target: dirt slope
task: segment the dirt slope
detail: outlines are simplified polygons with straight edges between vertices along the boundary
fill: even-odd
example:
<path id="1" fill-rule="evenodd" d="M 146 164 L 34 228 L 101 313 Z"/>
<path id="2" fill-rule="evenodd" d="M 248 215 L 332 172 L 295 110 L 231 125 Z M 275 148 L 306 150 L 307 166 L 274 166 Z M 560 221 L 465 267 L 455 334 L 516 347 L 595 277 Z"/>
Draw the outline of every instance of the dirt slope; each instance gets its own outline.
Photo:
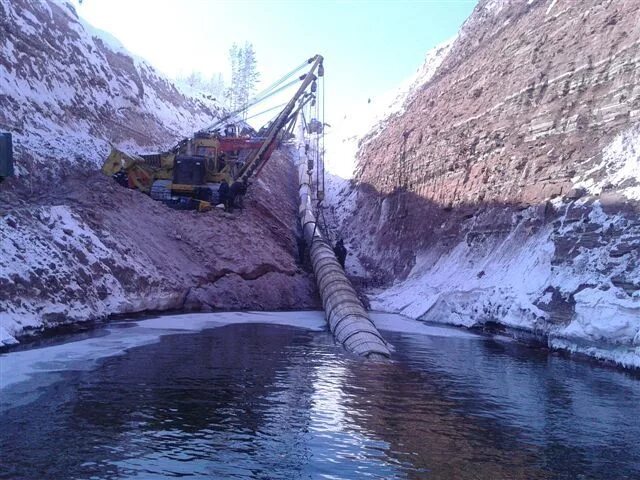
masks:
<path id="1" fill-rule="evenodd" d="M 116 40 L 84 23 L 64 0 L 0 0 L 0 104 L 0 128 L 13 133 L 17 176 L 0 184 L 0 346 L 32 331 L 74 322 L 103 319 L 114 314 L 174 309 L 299 309 L 319 307 L 312 278 L 297 267 L 295 172 L 285 152 L 276 153 L 252 187 L 243 212 L 228 214 L 218 210 L 202 214 L 172 210 L 140 193 L 121 188 L 96 170 L 109 151 L 109 142 L 136 152 L 159 151 L 213 122 L 223 113 L 215 99 L 184 94 L 143 60 L 130 55 Z"/>
<path id="2" fill-rule="evenodd" d="M 292 164 L 284 153 L 276 152 L 247 197 L 244 210 L 229 214 L 217 209 L 204 213 L 173 210 L 141 193 L 120 187 L 112 180 L 96 172 L 72 175 L 64 179 L 56 190 L 31 194 L 21 182 L 15 182 L 11 189 L 0 192 L 0 202 L 7 207 L 0 219 L 0 305 L 4 342 L 29 331 L 71 322 L 102 319 L 111 314 L 173 309 L 245 309 L 266 310 L 318 308 L 313 278 L 296 265 L 297 248 L 295 243 L 296 199 Z"/>

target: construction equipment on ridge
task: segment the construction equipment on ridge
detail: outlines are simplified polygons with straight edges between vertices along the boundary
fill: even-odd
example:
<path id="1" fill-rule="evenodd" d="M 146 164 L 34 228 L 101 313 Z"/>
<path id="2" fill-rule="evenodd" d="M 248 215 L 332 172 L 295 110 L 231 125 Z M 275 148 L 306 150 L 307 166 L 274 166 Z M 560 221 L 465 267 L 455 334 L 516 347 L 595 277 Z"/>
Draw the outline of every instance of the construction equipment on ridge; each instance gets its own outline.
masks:
<path id="1" fill-rule="evenodd" d="M 130 188 L 137 189 L 174 208 L 206 210 L 219 203 L 218 190 L 221 182 L 225 181 L 230 185 L 239 181 L 245 190 L 254 177 L 259 174 L 281 141 L 292 134 L 298 111 L 315 98 L 316 79 L 324 75 L 323 56 L 316 55 L 283 77 L 257 96 L 241 109 L 230 113 L 210 126 L 195 133 L 193 137 L 184 139 L 167 152 L 148 155 L 137 155 L 125 152 L 114 147 L 102 167 L 103 173 L 112 177 L 122 185 Z M 302 82 L 283 108 L 271 122 L 256 131 L 238 117 L 249 109 L 298 82 Z M 287 83 L 283 84 L 307 65 L 309 71 Z M 279 105 L 261 113 L 257 116 L 283 106 Z"/>

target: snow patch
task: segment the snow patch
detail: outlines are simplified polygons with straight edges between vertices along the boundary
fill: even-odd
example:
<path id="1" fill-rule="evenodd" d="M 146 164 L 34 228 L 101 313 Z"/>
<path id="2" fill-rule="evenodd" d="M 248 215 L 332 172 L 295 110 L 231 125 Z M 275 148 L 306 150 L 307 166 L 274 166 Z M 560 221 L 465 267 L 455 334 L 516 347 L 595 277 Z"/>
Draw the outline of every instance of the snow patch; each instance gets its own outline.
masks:
<path id="1" fill-rule="evenodd" d="M 417 254 L 415 265 L 406 279 L 370 294 L 371 306 L 376 310 L 397 313 L 416 319 L 470 327 L 493 321 L 512 328 L 541 334 L 547 337 L 551 347 L 580 352 L 628 366 L 640 367 L 640 294 L 629 295 L 611 283 L 610 278 L 625 274 L 631 282 L 638 280 L 638 269 L 630 271 L 624 259 L 615 264 L 611 256 L 615 243 L 598 248 L 579 248 L 569 264 L 556 264 L 554 237 L 573 234 L 572 228 L 580 228 L 581 222 L 571 222 L 556 228 L 550 224 L 532 235 L 525 226 L 527 221 L 522 221 L 501 239 L 495 236 L 479 241 L 468 239 L 450 247 L 438 246 Z M 573 309 L 564 320 L 554 320 L 549 312 L 541 309 L 540 305 L 550 305 L 554 291 L 573 302 Z M 612 225 L 625 229 L 619 216 L 606 216 L 599 203 L 594 202 L 588 220 L 600 224 L 604 232 Z"/>
<path id="2" fill-rule="evenodd" d="M 585 188 L 590 193 L 596 195 L 602 194 L 606 190 L 614 188 L 616 192 L 632 200 L 640 201 L 640 125 L 637 124 L 616 136 L 612 142 L 603 150 L 602 159 L 598 164 L 583 174 L 573 179 L 577 187 Z"/>
<path id="3" fill-rule="evenodd" d="M 490 14 L 495 15 L 496 15 L 502 11 L 506 5 L 506 0 L 488 0 L 484 5 L 485 10 L 489 12 Z"/>
<path id="4" fill-rule="evenodd" d="M 554 251 L 553 245 L 548 239 L 550 232 L 546 230 L 530 237 L 525 230 L 517 228 L 502 240 L 497 240 L 491 245 L 461 242 L 449 251 L 432 250 L 418 254 L 415 265 L 406 280 L 397 283 L 388 289 L 374 295 L 371 302 L 374 309 L 396 312 L 414 318 L 469 327 L 497 317 L 506 325 L 517 328 L 534 327 L 538 321 L 545 318 L 545 313 L 534 305 L 532 299 L 542 296 L 551 275 L 551 261 Z"/>
<path id="5" fill-rule="evenodd" d="M 449 327 L 442 327 L 431 325 L 400 315 L 381 312 L 370 312 L 371 319 L 378 329 L 385 331 L 413 334 L 436 337 L 459 338 L 479 340 L 483 337 L 455 328 Z"/>

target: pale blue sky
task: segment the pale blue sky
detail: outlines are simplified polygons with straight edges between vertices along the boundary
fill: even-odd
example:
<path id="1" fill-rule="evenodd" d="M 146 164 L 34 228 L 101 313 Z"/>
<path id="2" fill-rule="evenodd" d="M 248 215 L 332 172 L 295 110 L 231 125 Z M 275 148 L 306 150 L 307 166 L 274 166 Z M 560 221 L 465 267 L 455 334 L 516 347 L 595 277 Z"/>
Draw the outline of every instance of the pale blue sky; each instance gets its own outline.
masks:
<path id="1" fill-rule="evenodd" d="M 143 57 L 159 69 L 171 76 L 192 71 L 200 71 L 207 75 L 217 71 L 226 72 L 228 49 L 233 42 L 252 41 L 257 52 L 258 66 L 267 85 L 315 53 L 321 53 L 325 58 L 327 106 L 327 117 L 364 102 L 394 88 L 419 68 L 428 50 L 455 35 L 461 25 L 475 7 L 477 0 L 317 1 L 295 0 L 260 1 L 254 0 L 85 0 L 78 8 L 79 14 L 95 26 L 113 34 L 132 52 Z"/>

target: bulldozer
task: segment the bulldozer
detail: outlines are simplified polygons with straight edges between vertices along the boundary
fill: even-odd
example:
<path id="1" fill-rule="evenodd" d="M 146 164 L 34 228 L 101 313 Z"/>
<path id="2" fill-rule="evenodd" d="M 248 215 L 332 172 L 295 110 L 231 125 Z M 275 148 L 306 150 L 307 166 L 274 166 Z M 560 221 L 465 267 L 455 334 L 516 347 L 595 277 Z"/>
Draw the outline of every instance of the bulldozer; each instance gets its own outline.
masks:
<path id="1" fill-rule="evenodd" d="M 209 127 L 180 142 L 167 152 L 147 155 L 132 154 L 113 147 L 102 167 L 102 172 L 126 187 L 136 189 L 176 209 L 193 209 L 204 212 L 221 202 L 218 193 L 220 184 L 225 181 L 230 185 L 240 181 L 245 192 L 251 178 L 259 173 L 281 141 L 292 131 L 298 113 L 308 102 L 315 102 L 316 79 L 324 75 L 323 56 L 316 55 L 281 79 L 253 102 L 217 121 Z M 249 108 L 282 90 L 281 84 L 306 64 L 310 65 L 309 71 L 298 78 L 302 83 L 274 120 L 257 132 L 241 121 L 233 121 Z"/>
<path id="2" fill-rule="evenodd" d="M 205 212 L 218 202 L 218 187 L 223 180 L 230 184 L 234 181 L 246 156 L 245 150 L 258 148 L 261 140 L 241 137 L 222 138 L 215 134 L 198 133 L 192 138 L 182 141 L 169 151 L 164 153 L 141 155 L 132 154 L 113 147 L 102 167 L 102 172 L 106 175 L 111 176 L 123 186 L 139 190 L 144 193 L 177 209 L 194 209 Z"/>

